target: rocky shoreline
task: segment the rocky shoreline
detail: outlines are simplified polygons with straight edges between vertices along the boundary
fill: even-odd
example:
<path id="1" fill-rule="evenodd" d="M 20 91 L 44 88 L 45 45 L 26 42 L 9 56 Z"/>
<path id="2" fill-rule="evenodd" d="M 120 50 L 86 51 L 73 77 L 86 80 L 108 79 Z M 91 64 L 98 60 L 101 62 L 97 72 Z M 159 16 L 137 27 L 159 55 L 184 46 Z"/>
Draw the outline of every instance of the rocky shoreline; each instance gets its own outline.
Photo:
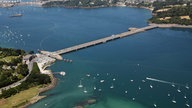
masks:
<path id="1" fill-rule="evenodd" d="M 172 24 L 159 24 L 153 23 L 149 23 L 149 25 L 154 25 L 159 27 L 160 28 L 192 28 L 192 25 L 186 25 Z"/>
<path id="2" fill-rule="evenodd" d="M 53 75 L 52 73 L 50 74 L 49 75 L 51 79 L 51 84 L 47 85 L 45 85 L 47 86 L 39 89 L 39 94 L 36 96 L 30 99 L 29 102 L 22 106 L 20 107 L 22 108 L 26 108 L 31 105 L 37 102 L 42 99 L 48 97 L 46 95 L 42 95 L 42 97 L 40 94 L 47 91 L 52 89 L 56 86 L 57 82 L 57 80 Z"/>
<path id="3" fill-rule="evenodd" d="M 41 88 L 39 88 L 39 92 L 38 95 L 37 95 L 29 100 L 29 102 L 27 102 L 24 106 L 23 104 L 22 108 L 25 108 L 37 102 L 42 99 L 47 97 L 46 95 L 42 95 L 41 97 L 41 93 L 45 92 L 52 89 L 56 86 L 57 82 L 57 79 L 56 79 L 51 71 L 52 70 L 46 70 L 47 67 L 51 66 L 52 63 L 56 61 L 54 58 L 51 58 L 45 55 L 37 54 L 36 53 L 37 57 L 38 58 L 35 58 L 39 68 L 42 74 L 46 74 L 49 75 L 50 79 L 51 79 L 51 83 L 46 85 L 42 85 L 44 86 Z M 45 59 L 47 60 L 42 60 Z"/>

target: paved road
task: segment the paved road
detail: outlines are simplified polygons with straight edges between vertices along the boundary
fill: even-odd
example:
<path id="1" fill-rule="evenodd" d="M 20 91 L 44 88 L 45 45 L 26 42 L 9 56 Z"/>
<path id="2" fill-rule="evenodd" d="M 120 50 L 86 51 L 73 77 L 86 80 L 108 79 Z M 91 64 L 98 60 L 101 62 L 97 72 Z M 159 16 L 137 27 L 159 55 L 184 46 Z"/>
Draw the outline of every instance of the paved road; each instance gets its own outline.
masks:
<path id="1" fill-rule="evenodd" d="M 28 65 L 29 73 L 29 74 L 22 79 L 12 84 L 5 87 L 0 88 L 0 95 L 2 90 L 7 90 L 11 88 L 15 87 L 19 85 L 26 80 L 31 73 L 34 61 L 32 59 L 31 63 L 30 61 Z"/>

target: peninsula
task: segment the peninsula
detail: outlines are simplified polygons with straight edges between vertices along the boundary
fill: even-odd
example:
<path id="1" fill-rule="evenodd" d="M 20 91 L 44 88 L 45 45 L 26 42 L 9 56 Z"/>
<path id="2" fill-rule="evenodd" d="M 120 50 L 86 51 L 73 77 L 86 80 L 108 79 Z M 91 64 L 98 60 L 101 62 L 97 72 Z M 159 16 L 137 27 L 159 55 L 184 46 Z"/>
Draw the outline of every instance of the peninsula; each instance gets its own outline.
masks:
<path id="1" fill-rule="evenodd" d="M 46 70 L 44 69 L 56 60 L 54 59 L 44 55 L 38 54 L 31 54 L 27 53 L 23 50 L 18 49 L 6 48 L 0 48 L 0 106 L 6 108 L 19 107 L 25 105 L 25 106 L 33 103 L 39 100 L 40 99 L 46 97 L 44 96 L 39 96 L 39 93 L 43 92 L 50 89 L 54 87 L 56 83 L 56 81 L 52 74 L 50 70 Z"/>

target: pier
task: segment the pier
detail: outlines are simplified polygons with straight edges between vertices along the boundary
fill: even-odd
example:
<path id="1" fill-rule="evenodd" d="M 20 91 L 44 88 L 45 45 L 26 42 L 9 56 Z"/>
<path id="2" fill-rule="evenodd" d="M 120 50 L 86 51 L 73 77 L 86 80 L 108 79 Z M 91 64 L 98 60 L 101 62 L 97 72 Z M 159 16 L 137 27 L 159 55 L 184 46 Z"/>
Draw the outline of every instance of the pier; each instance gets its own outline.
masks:
<path id="1" fill-rule="evenodd" d="M 58 56 L 63 54 L 75 51 L 89 47 L 100 44 L 108 42 L 114 40 L 122 38 L 133 35 L 134 34 L 146 31 L 151 29 L 158 28 L 158 26 L 156 25 L 151 25 L 141 28 L 139 28 L 129 29 L 129 31 L 114 35 L 109 36 L 107 37 L 92 41 L 77 45 L 67 48 L 66 48 L 52 52 L 44 51 L 40 51 L 40 53 L 51 56 L 57 59 Z M 61 59 L 61 57 L 58 58 Z"/>

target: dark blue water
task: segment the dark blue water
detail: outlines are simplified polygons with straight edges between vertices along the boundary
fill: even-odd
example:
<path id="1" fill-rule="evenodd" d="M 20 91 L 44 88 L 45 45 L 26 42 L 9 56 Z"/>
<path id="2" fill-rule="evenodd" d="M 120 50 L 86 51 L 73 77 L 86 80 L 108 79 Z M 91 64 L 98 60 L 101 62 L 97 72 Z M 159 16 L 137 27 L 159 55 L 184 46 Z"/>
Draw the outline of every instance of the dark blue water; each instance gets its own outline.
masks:
<path id="1" fill-rule="evenodd" d="M 68 58 L 73 60 L 72 64 L 61 61 L 56 62 L 51 68 L 53 72 L 66 71 L 66 76 L 55 75 L 58 79 L 58 84 L 54 89 L 45 93 L 48 97 L 33 105 L 29 108 L 40 108 L 44 107 L 55 108 L 72 108 L 78 103 L 85 100 L 94 98 L 97 99 L 97 104 L 86 106 L 88 108 L 153 108 L 155 103 L 160 108 L 185 108 L 186 103 L 191 104 L 191 88 L 185 88 L 186 83 L 191 87 L 192 83 L 191 77 L 192 67 L 192 29 L 156 29 L 152 30 L 121 39 L 67 54 L 63 55 L 64 58 Z M 116 7 L 112 8 L 90 9 L 75 9 L 53 8 L 18 7 L 17 7 L 9 9 L 0 9 L 0 46 L 6 47 L 21 48 L 28 50 L 33 50 L 42 49 L 52 51 L 89 41 L 116 34 L 127 31 L 128 27 L 143 27 L 147 25 L 147 19 L 151 17 L 151 12 L 147 10 L 134 8 L 122 8 Z M 165 81 L 177 83 L 176 87 L 173 87 L 169 84 L 146 80 L 146 77 L 149 77 Z M 9 18 L 9 15 L 14 12 L 19 12 L 23 13 L 23 17 L 17 18 Z M 78 88 L 80 80 L 85 88 Z M 83 93 L 84 89 L 86 89 L 88 93 Z M 176 104 L 171 101 L 175 98 Z M 178 93 L 177 88 L 182 91 Z M 103 83 L 99 82 L 104 79 Z M 114 88 L 110 88 L 113 84 Z M 94 85 L 97 89 L 94 90 Z M 185 94 L 187 98 L 184 98 Z"/>

